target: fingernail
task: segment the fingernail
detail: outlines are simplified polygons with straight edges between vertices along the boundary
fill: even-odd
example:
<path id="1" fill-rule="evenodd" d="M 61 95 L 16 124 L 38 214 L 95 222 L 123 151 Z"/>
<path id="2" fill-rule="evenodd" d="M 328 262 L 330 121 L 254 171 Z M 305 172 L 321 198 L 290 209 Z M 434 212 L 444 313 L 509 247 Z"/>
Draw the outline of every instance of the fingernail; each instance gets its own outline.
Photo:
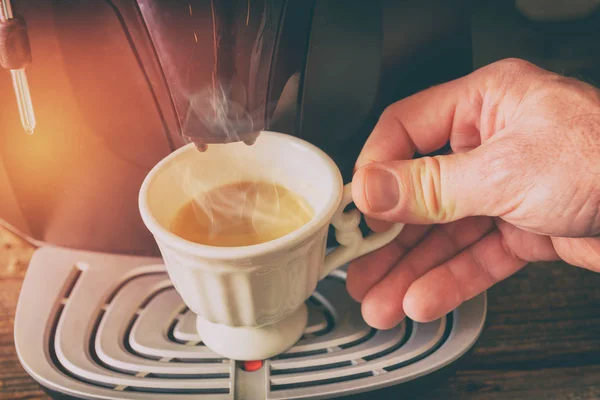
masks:
<path id="1" fill-rule="evenodd" d="M 399 200 L 399 190 L 397 180 L 393 174 L 383 169 L 375 168 L 369 168 L 366 173 L 365 182 L 365 187 L 366 199 L 371 210 L 375 212 L 384 212 L 390 210 L 395 207 Z"/>

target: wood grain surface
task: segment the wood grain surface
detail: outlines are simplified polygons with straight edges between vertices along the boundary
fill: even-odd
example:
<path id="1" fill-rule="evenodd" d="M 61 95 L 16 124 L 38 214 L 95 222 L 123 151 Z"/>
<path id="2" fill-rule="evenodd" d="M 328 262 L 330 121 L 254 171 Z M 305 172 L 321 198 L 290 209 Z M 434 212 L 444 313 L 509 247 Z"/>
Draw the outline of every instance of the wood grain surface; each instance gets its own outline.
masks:
<path id="1" fill-rule="evenodd" d="M 473 351 L 461 361 L 456 372 L 427 391 L 419 398 L 434 399 L 472 399 L 476 400 L 515 399 L 571 399 L 600 399 L 600 275 L 558 262 L 532 264 L 509 279 L 493 287 L 489 292 L 489 306 L 487 323 L 483 334 Z M 0 227 L 0 399 L 48 399 L 40 388 L 27 374 L 20 365 L 14 348 L 13 333 L 14 314 L 20 288 L 33 248 Z"/>

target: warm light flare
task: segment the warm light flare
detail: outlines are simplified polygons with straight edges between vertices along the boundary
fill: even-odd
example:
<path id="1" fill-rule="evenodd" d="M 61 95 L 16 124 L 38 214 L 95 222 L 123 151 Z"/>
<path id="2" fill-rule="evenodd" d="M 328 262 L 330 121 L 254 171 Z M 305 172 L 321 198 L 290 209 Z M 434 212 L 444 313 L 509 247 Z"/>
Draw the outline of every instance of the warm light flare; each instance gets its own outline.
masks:
<path id="1" fill-rule="evenodd" d="M 36 122 L 35 115 L 33 109 L 27 77 L 24 69 L 15 69 L 10 71 L 21 120 L 22 126 L 26 133 L 30 135 L 34 133 Z M 0 0 L 0 21 L 7 21 L 14 18 L 12 7 L 10 0 Z"/>

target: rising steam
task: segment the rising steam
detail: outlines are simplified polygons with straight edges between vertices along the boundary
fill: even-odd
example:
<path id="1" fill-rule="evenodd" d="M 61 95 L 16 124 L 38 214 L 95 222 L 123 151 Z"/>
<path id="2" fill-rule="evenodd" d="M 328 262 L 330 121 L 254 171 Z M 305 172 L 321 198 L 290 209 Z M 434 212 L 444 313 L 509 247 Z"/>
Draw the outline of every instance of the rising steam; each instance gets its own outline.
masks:
<path id="1" fill-rule="evenodd" d="M 201 147 L 214 143 L 227 143 L 241 141 L 254 143 L 260 126 L 257 122 L 257 116 L 252 116 L 243 103 L 246 95 L 243 86 L 239 85 L 218 84 L 218 85 L 206 88 L 190 97 L 188 111 L 183 130 L 184 139 L 195 143 Z M 234 97 L 241 100 L 233 100 Z"/>
<path id="2" fill-rule="evenodd" d="M 232 145 L 225 145 L 224 157 L 218 164 L 223 171 L 232 171 L 232 176 L 227 177 L 229 184 L 219 188 L 215 188 L 215 183 L 210 170 L 201 175 L 187 167 L 181 167 L 179 172 L 184 191 L 191 200 L 198 228 L 207 231 L 208 241 L 212 242 L 220 236 L 227 242 L 226 237 L 236 237 L 242 235 L 252 235 L 262 242 L 271 240 L 284 235 L 302 226 L 312 218 L 312 211 L 304 199 L 288 190 L 271 176 L 262 176 L 258 181 L 249 169 L 253 167 L 246 162 L 239 152 L 247 149 Z M 240 134 L 251 132 L 257 124 L 252 116 L 241 103 L 231 100 L 231 87 L 219 85 L 216 91 L 211 87 L 193 96 L 190 101 L 190 109 L 185 130 L 190 137 L 194 137 L 193 132 L 201 133 L 203 138 L 212 138 L 219 143 L 240 142 Z M 198 157 L 209 156 L 199 151 Z M 232 238 L 229 243 L 239 243 Z M 244 93 L 237 93 L 237 99 Z M 273 165 L 272 172 L 278 167 Z"/>

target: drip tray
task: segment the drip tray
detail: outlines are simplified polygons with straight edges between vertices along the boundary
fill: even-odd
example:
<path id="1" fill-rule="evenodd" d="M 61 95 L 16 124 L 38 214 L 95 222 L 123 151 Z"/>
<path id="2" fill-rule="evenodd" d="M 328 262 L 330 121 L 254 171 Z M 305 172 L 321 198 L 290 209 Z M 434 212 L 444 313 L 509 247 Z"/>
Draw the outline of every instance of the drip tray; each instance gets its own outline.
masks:
<path id="1" fill-rule="evenodd" d="M 345 269 L 338 270 L 319 283 L 317 290 L 308 301 L 309 321 L 303 337 L 287 352 L 265 362 L 259 370 L 251 372 L 244 371 L 241 364 L 221 357 L 205 347 L 195 330 L 195 316 L 186 307 L 169 280 L 160 259 L 101 254 L 53 248 L 41 248 L 33 256 L 20 296 L 15 323 L 15 342 L 20 361 L 31 376 L 52 392 L 87 399 L 270 399 L 307 399 L 343 396 L 403 383 L 436 371 L 458 359 L 474 344 L 482 330 L 486 308 L 485 294 L 472 299 L 444 318 L 425 324 L 407 321 L 392 330 L 378 331 L 369 327 L 362 319 L 359 305 L 350 298 L 345 289 Z"/>

